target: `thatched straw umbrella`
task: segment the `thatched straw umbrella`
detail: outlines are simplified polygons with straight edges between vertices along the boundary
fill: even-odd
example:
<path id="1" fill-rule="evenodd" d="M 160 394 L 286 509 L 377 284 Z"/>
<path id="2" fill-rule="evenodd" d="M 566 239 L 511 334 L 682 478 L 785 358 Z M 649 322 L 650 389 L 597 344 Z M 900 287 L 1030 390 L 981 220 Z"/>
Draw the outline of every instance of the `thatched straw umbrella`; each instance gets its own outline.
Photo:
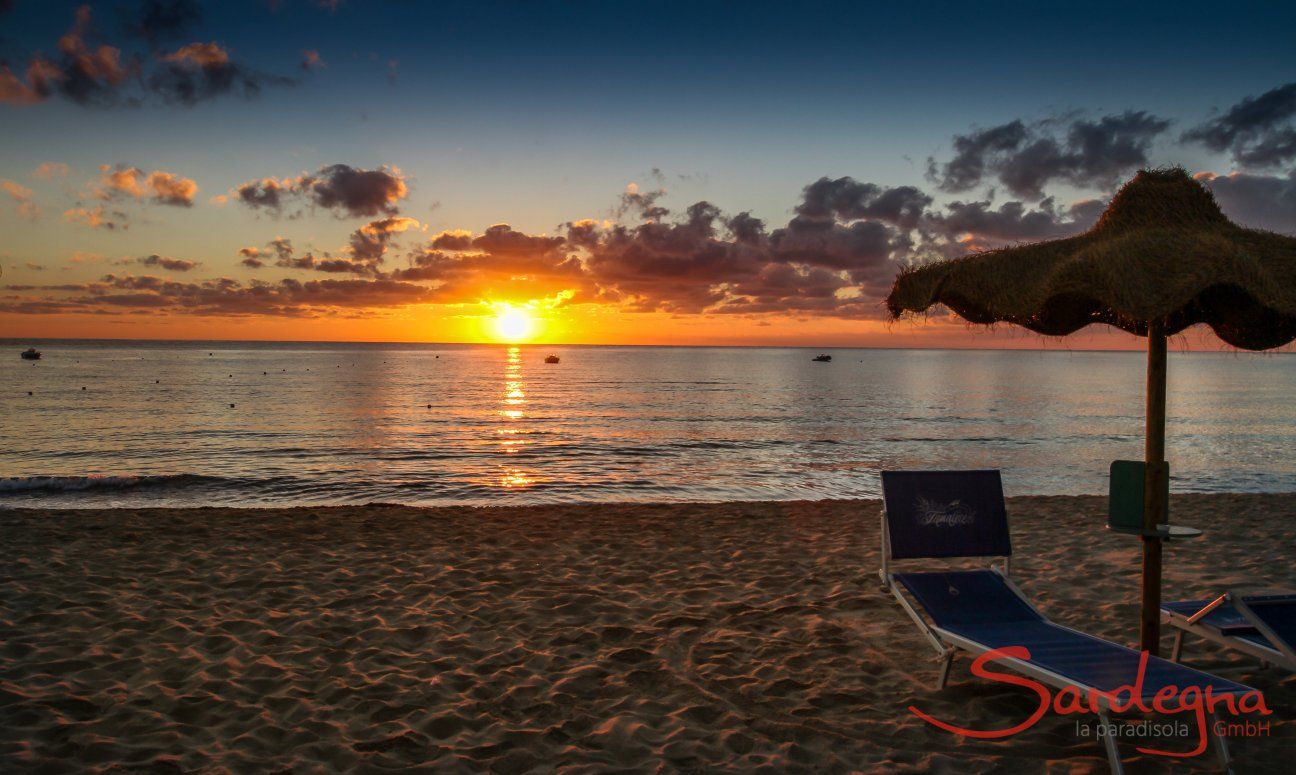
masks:
<path id="1" fill-rule="evenodd" d="M 1076 237 L 989 251 L 909 269 L 898 276 L 885 304 L 893 317 L 922 312 L 939 303 L 974 324 L 1008 322 L 1045 335 L 1064 336 L 1096 322 L 1110 325 L 1148 339 L 1142 594 L 1140 638 L 1142 649 L 1158 653 L 1162 540 L 1155 530 L 1167 511 L 1162 495 L 1168 471 L 1165 460 L 1166 337 L 1197 323 L 1207 323 L 1225 343 L 1251 351 L 1280 347 L 1296 338 L 1296 238 L 1236 226 L 1223 215 L 1209 192 L 1180 168 L 1140 172 L 1117 193 L 1093 229 Z"/>

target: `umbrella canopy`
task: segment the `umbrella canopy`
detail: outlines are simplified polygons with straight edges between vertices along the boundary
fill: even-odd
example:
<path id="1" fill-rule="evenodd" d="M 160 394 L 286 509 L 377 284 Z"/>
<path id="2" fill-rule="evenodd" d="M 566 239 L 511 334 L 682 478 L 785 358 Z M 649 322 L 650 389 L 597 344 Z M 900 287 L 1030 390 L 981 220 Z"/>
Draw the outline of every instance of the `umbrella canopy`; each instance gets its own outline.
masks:
<path id="1" fill-rule="evenodd" d="M 1144 337 L 1152 320 L 1163 322 L 1168 335 L 1200 322 L 1208 325 L 1229 345 L 1258 351 L 1284 345 L 1296 338 L 1296 238 L 1236 226 L 1222 214 L 1209 191 L 1180 168 L 1140 172 L 1117 193 L 1093 229 L 1076 237 L 992 250 L 908 270 L 898 277 L 886 303 L 894 318 L 941 303 L 972 323 L 1010 322 L 1046 335 L 1063 336 L 1093 323 L 1105 323 Z"/>
<path id="2" fill-rule="evenodd" d="M 1180 168 L 1141 171 L 1118 191 L 1093 229 L 1076 237 L 999 249 L 917 267 L 899 274 L 885 303 L 893 317 L 922 312 L 939 303 L 977 325 L 1008 321 L 1044 335 L 1064 336 L 1093 323 L 1105 323 L 1148 339 L 1142 594 L 1140 637 L 1142 648 L 1158 654 L 1162 538 L 1156 529 L 1167 509 L 1162 495 L 1168 471 L 1164 458 L 1166 374 L 1166 337 L 1195 324 L 1208 324 L 1225 343 L 1249 350 L 1271 349 L 1296 339 L 1296 238 L 1240 227 L 1223 216 L 1210 192 Z"/>

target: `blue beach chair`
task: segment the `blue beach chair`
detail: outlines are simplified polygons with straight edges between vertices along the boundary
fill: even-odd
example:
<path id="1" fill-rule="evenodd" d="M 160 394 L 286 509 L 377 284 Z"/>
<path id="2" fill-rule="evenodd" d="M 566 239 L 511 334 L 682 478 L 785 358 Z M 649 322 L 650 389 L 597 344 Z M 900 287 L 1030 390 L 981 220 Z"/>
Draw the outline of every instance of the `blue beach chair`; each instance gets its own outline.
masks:
<path id="1" fill-rule="evenodd" d="M 944 688 L 955 653 L 961 650 L 975 656 L 997 648 L 1024 646 L 1030 650 L 1030 659 L 1001 658 L 995 662 L 1057 689 L 1073 687 L 1087 697 L 1090 691 L 1109 692 L 1135 684 L 1141 653 L 1048 621 L 1009 579 L 1011 547 L 1005 502 L 998 470 L 979 471 L 882 471 L 884 510 L 882 521 L 882 582 L 917 625 L 937 653 L 941 665 L 936 688 Z M 1210 688 L 1215 696 L 1245 694 L 1253 689 L 1155 657 L 1149 657 L 1142 687 L 1144 700 L 1150 707 L 1157 692 L 1166 686 Z M 952 558 L 1001 559 L 1003 565 L 989 569 L 893 573 L 892 562 Z M 1113 735 L 1102 736 L 1113 774 L 1124 771 Z M 1214 713 L 1209 726 L 1221 765 L 1228 770 L 1229 756 L 1225 738 L 1214 734 Z M 1099 701 L 1099 719 L 1107 726 L 1112 705 L 1110 698 Z M 904 589 L 927 615 L 925 619 L 900 589 Z"/>
<path id="2" fill-rule="evenodd" d="M 1255 656 L 1263 662 L 1275 664 L 1296 673 L 1296 594 L 1244 596 L 1233 590 L 1211 600 L 1186 601 L 1166 603 L 1161 606 L 1163 619 L 1177 630 L 1171 657 L 1175 662 L 1180 659 L 1185 633 L 1191 633 L 1218 644 Z"/>

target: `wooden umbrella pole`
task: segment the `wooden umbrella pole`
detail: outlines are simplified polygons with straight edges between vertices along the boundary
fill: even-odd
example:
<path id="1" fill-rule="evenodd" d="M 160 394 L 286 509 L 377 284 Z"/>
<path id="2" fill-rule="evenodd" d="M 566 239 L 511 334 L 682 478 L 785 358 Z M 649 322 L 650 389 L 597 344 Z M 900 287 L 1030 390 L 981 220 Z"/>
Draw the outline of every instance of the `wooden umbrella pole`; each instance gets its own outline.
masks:
<path id="1" fill-rule="evenodd" d="M 1162 496 L 1166 474 L 1165 443 L 1167 377 L 1167 346 L 1164 322 L 1152 321 L 1148 329 L 1148 346 L 1144 498 L 1142 602 L 1140 626 L 1140 647 L 1154 655 L 1159 655 L 1159 636 L 1162 560 L 1162 540 L 1157 534 L 1158 525 L 1164 521 L 1167 505 Z"/>

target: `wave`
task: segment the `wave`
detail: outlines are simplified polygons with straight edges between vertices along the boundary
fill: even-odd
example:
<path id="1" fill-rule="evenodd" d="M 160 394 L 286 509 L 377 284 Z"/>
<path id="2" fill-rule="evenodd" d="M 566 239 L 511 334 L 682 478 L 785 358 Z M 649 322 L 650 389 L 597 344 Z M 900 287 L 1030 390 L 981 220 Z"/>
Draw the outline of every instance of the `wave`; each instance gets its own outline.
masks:
<path id="1" fill-rule="evenodd" d="M 196 485 L 223 482 L 222 478 L 192 474 L 170 474 L 166 475 L 95 475 L 73 476 L 41 475 L 0 478 L 0 494 L 39 491 L 60 492 L 111 489 L 130 489 L 143 487 Z"/>

